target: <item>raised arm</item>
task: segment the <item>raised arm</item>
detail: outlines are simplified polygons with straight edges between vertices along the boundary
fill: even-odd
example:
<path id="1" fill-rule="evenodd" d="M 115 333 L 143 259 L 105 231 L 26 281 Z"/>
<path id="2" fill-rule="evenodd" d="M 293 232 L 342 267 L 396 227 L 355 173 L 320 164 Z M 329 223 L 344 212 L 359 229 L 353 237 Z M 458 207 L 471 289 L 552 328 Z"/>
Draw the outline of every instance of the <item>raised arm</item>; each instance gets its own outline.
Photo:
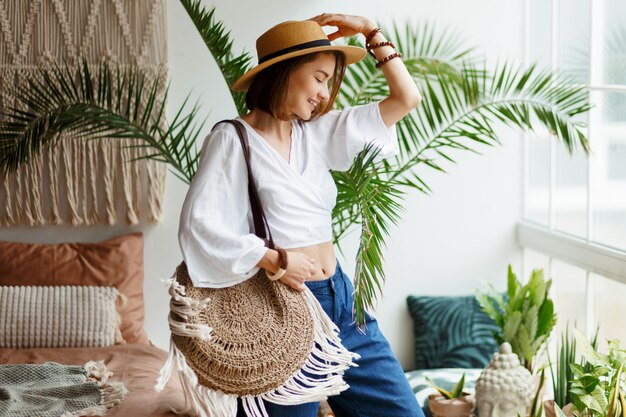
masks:
<path id="1" fill-rule="evenodd" d="M 414 108 L 418 106 L 421 100 L 421 96 L 417 87 L 401 58 L 394 58 L 385 63 L 380 67 L 387 81 L 389 88 L 389 96 L 381 101 L 379 105 L 382 118 L 386 126 L 390 127 L 399 121 Z M 367 18 L 359 16 L 325 13 L 310 19 L 317 22 L 322 26 L 336 26 L 339 30 L 328 35 L 330 41 L 343 37 L 353 36 L 360 33 L 366 36 L 376 27 L 375 23 Z M 396 52 L 390 45 L 375 48 L 371 50 L 379 61 Z M 370 45 L 388 40 L 380 30 L 371 40 Z"/>

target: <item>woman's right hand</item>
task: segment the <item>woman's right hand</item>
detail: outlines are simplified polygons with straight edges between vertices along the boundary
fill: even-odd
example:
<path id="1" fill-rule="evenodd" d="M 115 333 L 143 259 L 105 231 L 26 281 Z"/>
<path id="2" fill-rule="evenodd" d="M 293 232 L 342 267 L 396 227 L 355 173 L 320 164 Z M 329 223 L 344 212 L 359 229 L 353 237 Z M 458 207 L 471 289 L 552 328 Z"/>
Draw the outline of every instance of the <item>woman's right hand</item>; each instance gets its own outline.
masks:
<path id="1" fill-rule="evenodd" d="M 304 282 L 316 273 L 315 265 L 315 259 L 312 258 L 305 254 L 300 252 L 293 251 L 288 253 L 288 265 L 285 274 L 279 279 L 285 284 L 298 291 L 304 291 L 306 288 Z"/>

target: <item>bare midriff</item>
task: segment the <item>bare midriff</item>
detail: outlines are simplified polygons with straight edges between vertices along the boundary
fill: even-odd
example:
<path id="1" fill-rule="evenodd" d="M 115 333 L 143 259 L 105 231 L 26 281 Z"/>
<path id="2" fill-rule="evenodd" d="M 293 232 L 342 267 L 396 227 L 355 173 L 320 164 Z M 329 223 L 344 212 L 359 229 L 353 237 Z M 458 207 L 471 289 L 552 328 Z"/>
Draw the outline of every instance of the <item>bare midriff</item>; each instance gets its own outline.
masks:
<path id="1" fill-rule="evenodd" d="M 319 281 L 330 277 L 335 274 L 336 264 L 336 256 L 334 252 L 334 248 L 332 242 L 326 242 L 306 247 L 285 249 L 288 252 L 301 252 L 314 259 L 315 259 L 314 265 L 317 272 L 312 277 L 307 280 L 312 281 Z"/>

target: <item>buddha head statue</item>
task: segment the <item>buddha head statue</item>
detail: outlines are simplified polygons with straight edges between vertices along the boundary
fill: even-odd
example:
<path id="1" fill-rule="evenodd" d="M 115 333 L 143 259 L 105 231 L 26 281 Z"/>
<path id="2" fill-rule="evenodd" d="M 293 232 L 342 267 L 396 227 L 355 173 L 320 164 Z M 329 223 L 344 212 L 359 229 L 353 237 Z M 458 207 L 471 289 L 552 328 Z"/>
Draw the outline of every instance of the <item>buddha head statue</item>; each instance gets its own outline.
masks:
<path id="1" fill-rule="evenodd" d="M 533 380 L 529 371 L 521 365 L 519 359 L 516 354 L 512 353 L 511 345 L 505 341 L 500 347 L 499 352 L 495 353 L 487 367 L 481 373 L 476 383 L 475 396 L 478 413 L 481 417 L 516 417 L 518 414 L 523 417 L 528 416 L 533 397 Z"/>

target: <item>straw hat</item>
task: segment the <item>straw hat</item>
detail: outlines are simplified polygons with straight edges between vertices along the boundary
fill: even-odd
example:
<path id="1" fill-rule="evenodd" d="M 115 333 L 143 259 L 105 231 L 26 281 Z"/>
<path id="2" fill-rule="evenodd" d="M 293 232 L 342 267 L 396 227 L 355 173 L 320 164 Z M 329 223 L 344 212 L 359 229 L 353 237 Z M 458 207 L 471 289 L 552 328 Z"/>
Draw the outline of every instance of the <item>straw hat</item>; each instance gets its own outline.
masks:
<path id="1" fill-rule="evenodd" d="M 237 80 L 230 88 L 234 91 L 246 91 L 251 84 L 254 78 L 259 72 L 275 63 L 294 57 L 321 51 L 340 51 L 345 54 L 347 66 L 363 59 L 367 53 L 364 48 L 346 45 L 332 45 L 319 24 L 314 21 L 300 21 L 290 20 L 278 24 L 268 30 L 259 37 L 256 42 L 257 55 L 259 59 L 258 65 L 250 69 Z"/>

